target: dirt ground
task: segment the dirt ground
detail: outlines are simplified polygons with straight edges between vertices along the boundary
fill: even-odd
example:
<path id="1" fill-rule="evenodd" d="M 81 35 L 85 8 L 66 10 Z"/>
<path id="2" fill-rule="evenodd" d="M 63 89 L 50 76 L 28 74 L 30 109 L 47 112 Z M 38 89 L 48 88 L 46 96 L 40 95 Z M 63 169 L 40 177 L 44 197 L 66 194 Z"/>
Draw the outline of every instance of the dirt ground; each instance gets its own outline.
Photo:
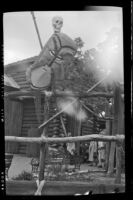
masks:
<path id="1" fill-rule="evenodd" d="M 103 169 L 97 167 L 91 166 L 90 166 L 87 164 L 81 164 L 80 169 L 78 172 L 74 172 L 66 173 L 62 176 L 58 177 L 52 177 L 51 181 L 79 181 L 92 183 L 107 184 L 114 184 L 115 179 L 115 175 L 112 177 L 107 176 L 107 175 Z M 14 155 L 8 174 L 10 180 L 15 177 L 16 177 L 24 171 L 29 172 L 31 172 L 31 158 L 29 158 L 22 156 L 18 155 Z M 124 185 L 125 183 L 125 174 L 122 174 L 121 179 L 121 184 Z M 49 179 L 48 180 L 49 182 Z"/>
<path id="2" fill-rule="evenodd" d="M 11 165 L 8 172 L 9 179 L 11 179 L 18 176 L 20 174 L 24 171 L 29 172 L 33 171 L 32 170 L 31 163 L 31 159 L 33 158 L 22 156 L 24 155 L 20 155 L 14 154 Z M 92 167 L 87 164 L 81 164 L 80 169 L 80 171 L 87 171 L 87 170 L 91 171 L 95 170 L 93 171 L 97 170 L 97 168 L 98 167 Z M 100 169 L 98 169 L 98 170 L 102 170 Z"/>
<path id="3" fill-rule="evenodd" d="M 121 184 L 105 184 L 82 182 L 74 182 L 56 181 L 48 181 L 50 182 L 46 182 L 42 190 L 42 196 L 44 195 L 48 196 L 46 195 L 66 195 L 64 196 L 79 194 L 83 194 L 88 191 L 91 191 L 93 195 L 94 194 L 101 194 L 114 193 L 115 188 L 119 189 L 119 193 L 124 193 L 125 191 L 125 186 Z M 8 181 L 6 184 L 6 195 L 34 195 L 37 189 L 37 185 L 36 185 L 35 181 Z"/>

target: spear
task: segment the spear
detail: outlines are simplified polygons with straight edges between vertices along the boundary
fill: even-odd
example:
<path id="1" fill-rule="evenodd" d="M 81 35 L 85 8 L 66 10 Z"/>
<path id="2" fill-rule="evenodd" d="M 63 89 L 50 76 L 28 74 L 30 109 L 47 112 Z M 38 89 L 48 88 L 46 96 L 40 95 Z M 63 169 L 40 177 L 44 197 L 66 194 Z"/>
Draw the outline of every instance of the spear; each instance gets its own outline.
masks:
<path id="1" fill-rule="evenodd" d="M 36 21 L 36 19 L 33 11 L 31 11 L 31 13 L 34 23 L 35 27 L 38 37 L 41 48 L 42 51 L 43 47 L 40 36 L 38 28 Z"/>

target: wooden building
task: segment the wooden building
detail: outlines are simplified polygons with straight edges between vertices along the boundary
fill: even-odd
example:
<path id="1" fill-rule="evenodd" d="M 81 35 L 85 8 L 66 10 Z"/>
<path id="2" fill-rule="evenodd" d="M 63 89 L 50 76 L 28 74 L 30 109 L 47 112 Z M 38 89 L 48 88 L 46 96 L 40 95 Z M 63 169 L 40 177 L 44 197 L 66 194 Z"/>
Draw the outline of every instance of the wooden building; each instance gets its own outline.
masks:
<path id="1" fill-rule="evenodd" d="M 19 136 L 26 137 L 31 133 L 29 130 L 36 128 L 43 122 L 44 118 L 44 96 L 40 93 L 32 89 L 26 79 L 26 69 L 31 65 L 32 65 L 37 57 L 36 56 L 31 58 L 9 64 L 4 67 L 4 72 L 8 77 L 12 77 L 20 87 L 20 91 L 31 91 L 32 95 L 28 94 L 23 95 L 13 95 L 10 98 L 6 97 L 4 102 L 5 106 L 4 111 L 5 109 L 5 135 Z M 76 92 L 81 94 L 86 91 L 94 85 L 95 81 L 92 77 L 92 74 L 86 74 L 80 65 L 81 64 L 74 63 L 74 64 L 69 71 L 65 77 L 62 83 L 60 81 L 56 83 L 56 88 L 60 90 L 64 90 L 64 88 L 73 92 Z M 82 122 L 81 123 L 79 134 L 76 129 L 77 125 L 75 119 L 71 117 L 64 113 L 63 112 L 63 117 L 64 123 L 67 129 L 67 131 L 71 131 L 73 136 L 78 134 L 82 135 L 96 133 L 96 118 L 92 114 L 87 112 L 88 119 Z M 60 117 L 57 117 L 49 123 L 48 128 L 48 133 L 49 137 L 57 135 L 61 137 L 64 133 L 63 129 L 61 124 Z M 26 143 L 11 143 L 6 145 L 6 153 L 27 154 L 26 147 Z M 90 98 L 84 97 L 80 99 L 85 103 L 85 105 L 95 110 L 96 104 L 101 100 L 105 103 L 105 98 L 100 97 L 96 98 Z M 56 99 L 53 95 L 49 100 L 49 117 L 50 117 L 57 113 Z M 104 88 L 99 86 L 95 91 L 105 91 Z M 34 136 L 40 136 L 38 132 L 35 132 Z M 10 91 L 7 93 L 11 93 Z"/>

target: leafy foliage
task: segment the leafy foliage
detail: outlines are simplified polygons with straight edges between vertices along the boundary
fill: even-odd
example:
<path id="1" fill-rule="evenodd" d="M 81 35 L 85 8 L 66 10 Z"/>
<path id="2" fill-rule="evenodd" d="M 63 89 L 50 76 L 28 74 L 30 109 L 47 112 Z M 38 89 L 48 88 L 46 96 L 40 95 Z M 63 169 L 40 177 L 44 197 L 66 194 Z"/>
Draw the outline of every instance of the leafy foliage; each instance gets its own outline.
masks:
<path id="1" fill-rule="evenodd" d="M 78 59 L 82 59 L 83 57 L 82 47 L 84 46 L 84 43 L 80 37 L 76 37 L 78 38 L 74 38 L 76 39 L 74 40 L 76 44 L 77 48 L 77 52 L 76 57 L 78 57 Z"/>
<path id="2" fill-rule="evenodd" d="M 122 81 L 123 77 L 123 67 L 122 69 L 123 63 L 123 58 L 122 53 L 123 55 L 122 40 L 122 34 L 119 28 L 114 27 L 106 34 L 107 36 L 105 40 L 97 45 L 97 48 L 89 49 L 91 50 L 86 51 L 84 55 L 85 63 L 87 64 L 89 72 L 90 70 L 93 72 L 94 76 L 100 79 L 106 75 L 109 71 L 111 72 L 111 76 L 109 78 L 106 83 L 106 85 L 112 85 L 113 82 L 118 81 Z"/>
<path id="3" fill-rule="evenodd" d="M 77 39 L 76 37 L 74 41 L 76 42 L 77 47 L 81 49 L 84 45 L 84 43 L 80 37 L 77 37 Z"/>
<path id="4" fill-rule="evenodd" d="M 79 50 L 80 53 L 77 53 L 77 55 L 74 61 L 74 66 L 72 66 L 72 70 L 70 73 L 71 79 L 74 80 L 78 77 L 78 83 L 81 84 L 83 79 L 85 84 L 86 81 L 86 87 L 87 85 L 88 89 L 92 86 L 97 82 L 104 78 L 110 70 L 112 71 L 112 75 L 102 84 L 97 87 L 96 87 L 95 91 L 97 91 L 112 92 L 113 88 L 113 83 L 116 81 L 120 81 L 122 76 L 122 37 L 120 29 L 116 27 L 113 27 L 110 31 L 106 33 L 106 37 L 104 41 L 98 44 L 97 43 L 97 48 L 94 48 L 87 50 L 83 53 L 82 48 L 84 44 L 84 43 L 80 37 L 76 38 L 75 41 Z M 94 109 L 97 114 L 103 111 L 105 111 L 105 99 L 103 98 L 98 98 L 97 101 L 94 101 L 93 106 L 95 107 Z"/>

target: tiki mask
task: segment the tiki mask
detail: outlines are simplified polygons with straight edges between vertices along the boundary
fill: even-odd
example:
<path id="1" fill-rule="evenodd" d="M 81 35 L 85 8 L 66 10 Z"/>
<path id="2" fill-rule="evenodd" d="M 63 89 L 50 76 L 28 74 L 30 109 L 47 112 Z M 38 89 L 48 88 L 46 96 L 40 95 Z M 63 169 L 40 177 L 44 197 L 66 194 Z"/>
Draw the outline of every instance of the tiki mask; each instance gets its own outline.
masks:
<path id="1" fill-rule="evenodd" d="M 55 33 L 59 33 L 60 32 L 63 25 L 63 18 L 58 16 L 55 16 L 54 18 L 53 16 L 52 23 L 54 30 Z"/>

